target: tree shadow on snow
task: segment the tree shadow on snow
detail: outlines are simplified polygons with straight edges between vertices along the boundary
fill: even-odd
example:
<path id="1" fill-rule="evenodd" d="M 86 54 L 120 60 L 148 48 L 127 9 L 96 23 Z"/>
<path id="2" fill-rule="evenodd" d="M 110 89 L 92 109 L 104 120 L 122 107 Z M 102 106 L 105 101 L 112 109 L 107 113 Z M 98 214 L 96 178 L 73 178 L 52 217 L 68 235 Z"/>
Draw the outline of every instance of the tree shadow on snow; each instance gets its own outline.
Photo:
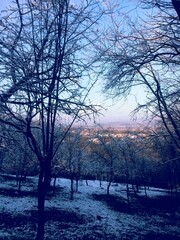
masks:
<path id="1" fill-rule="evenodd" d="M 2 212 L 0 215 L 0 227 L 6 231 L 12 233 L 15 231 L 21 231 L 21 234 L 25 229 L 29 229 L 29 234 L 31 235 L 36 232 L 37 223 L 38 217 L 38 212 L 34 210 L 32 211 L 33 210 L 29 211 L 26 211 L 26 215 L 19 215 L 21 214 L 16 215 L 8 213 Z M 58 222 L 59 224 L 60 229 L 66 229 L 70 228 L 73 224 L 77 226 L 82 224 L 86 222 L 86 220 L 84 216 L 77 214 L 73 212 L 62 210 L 54 208 L 50 208 L 45 211 L 45 221 L 48 222 Z M 21 238 L 12 234 L 10 237 L 4 237 L 0 236 L 0 240 L 8 239 L 15 240 L 21 240 Z M 24 234 L 22 238 L 23 240 L 28 239 L 34 239 L 33 236 L 29 237 L 26 238 Z"/>
<path id="2" fill-rule="evenodd" d="M 134 212 L 134 211 L 131 205 L 127 202 L 121 197 L 116 196 L 112 195 L 102 194 L 93 194 L 92 196 L 94 200 L 96 200 L 104 202 L 112 209 L 115 211 L 124 213 L 133 214 Z"/>
<path id="3" fill-rule="evenodd" d="M 173 196 L 170 195 L 160 196 L 153 198 L 151 198 L 143 196 L 137 196 L 139 195 L 134 196 L 136 205 L 135 206 L 139 208 L 142 211 L 152 214 L 164 214 L 170 213 L 172 217 L 175 213 L 180 211 L 180 194 L 177 194 Z"/>
<path id="4" fill-rule="evenodd" d="M 179 236 L 175 236 L 167 234 L 153 233 L 149 233 L 145 236 L 144 236 L 143 240 L 180 240 L 180 237 Z"/>
<path id="5" fill-rule="evenodd" d="M 102 202 L 106 203 L 109 207 L 115 211 L 123 213 L 132 214 L 136 214 L 143 215 L 141 214 L 155 215 L 159 214 L 161 215 L 168 216 L 180 219 L 180 195 L 172 196 L 169 195 L 165 196 L 161 196 L 154 198 L 147 198 L 149 197 L 135 195 L 131 196 L 132 200 L 130 204 L 123 198 L 118 196 L 103 194 L 93 194 L 92 196 L 94 200 L 102 201 Z M 174 213 L 178 213 L 177 215 Z"/>

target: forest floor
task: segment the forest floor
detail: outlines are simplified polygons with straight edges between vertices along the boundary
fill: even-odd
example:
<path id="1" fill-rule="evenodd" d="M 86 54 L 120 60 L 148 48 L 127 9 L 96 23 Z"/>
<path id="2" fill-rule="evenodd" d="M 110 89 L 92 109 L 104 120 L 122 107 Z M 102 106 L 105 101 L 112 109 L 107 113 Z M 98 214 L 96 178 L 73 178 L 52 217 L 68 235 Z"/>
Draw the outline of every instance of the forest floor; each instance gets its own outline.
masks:
<path id="1" fill-rule="evenodd" d="M 98 181 L 88 181 L 88 186 L 85 181 L 79 181 L 79 191 L 74 194 L 74 199 L 70 201 L 70 180 L 66 179 L 57 179 L 55 193 L 49 193 L 46 200 L 46 214 L 45 237 L 46 240 L 115 240 L 180 240 L 180 193 L 170 194 L 167 190 L 154 188 L 148 188 L 146 197 L 143 187 L 138 194 L 131 194 L 130 204 L 127 203 L 126 194 L 126 185 L 113 183 L 110 189 L 110 196 L 106 195 L 107 182 L 103 182 L 101 188 Z M 17 188 L 14 180 L 6 180 L 0 176 L 0 240 L 33 240 L 36 234 L 37 224 L 37 178 L 30 177 L 23 183 L 21 196 L 13 189 Z"/>

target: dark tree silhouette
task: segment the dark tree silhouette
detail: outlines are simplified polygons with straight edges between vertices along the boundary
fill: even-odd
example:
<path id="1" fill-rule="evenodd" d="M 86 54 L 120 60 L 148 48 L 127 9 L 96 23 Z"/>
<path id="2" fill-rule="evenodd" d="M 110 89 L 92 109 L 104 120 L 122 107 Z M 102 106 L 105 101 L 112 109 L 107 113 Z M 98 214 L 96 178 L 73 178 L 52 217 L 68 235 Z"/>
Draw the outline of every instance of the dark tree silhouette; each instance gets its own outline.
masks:
<path id="1" fill-rule="evenodd" d="M 174 8 L 176 11 L 178 15 L 178 16 L 180 20 L 180 1 L 178 0 L 172 0 L 172 5 L 173 3 Z"/>

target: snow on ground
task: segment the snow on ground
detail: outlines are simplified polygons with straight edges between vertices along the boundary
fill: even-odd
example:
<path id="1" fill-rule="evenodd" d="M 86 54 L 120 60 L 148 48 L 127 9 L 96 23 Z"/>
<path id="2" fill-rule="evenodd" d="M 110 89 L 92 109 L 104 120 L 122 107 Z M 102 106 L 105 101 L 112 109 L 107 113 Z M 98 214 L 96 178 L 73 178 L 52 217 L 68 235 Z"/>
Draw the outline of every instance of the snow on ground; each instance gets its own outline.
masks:
<path id="1" fill-rule="evenodd" d="M 176 236 L 180 235 L 180 225 L 175 222 L 177 221 L 171 221 L 170 213 L 163 215 L 160 214 L 154 215 L 146 213 L 144 214 L 134 213 L 134 214 L 116 211 L 111 208 L 105 203 L 94 199 L 92 194 L 106 194 L 107 182 L 102 182 L 101 188 L 99 182 L 100 181 L 88 181 L 88 186 L 85 181 L 79 181 L 79 192 L 74 194 L 74 200 L 70 200 L 70 180 L 66 179 L 57 179 L 56 187 L 57 186 L 55 195 L 51 194 L 47 196 L 46 205 L 46 210 L 53 211 L 56 218 L 47 222 L 46 227 L 46 239 L 54 240 L 59 239 L 65 240 L 66 239 L 124 239 L 135 240 L 146 239 L 142 237 L 152 232 L 153 233 L 169 234 L 172 236 Z M 25 217 L 30 216 L 33 211 L 37 211 L 37 201 L 36 197 L 26 196 L 22 197 L 16 196 L 7 196 L 0 194 L 0 214 L 9 214 L 13 216 L 21 215 Z M 0 239 L 24 239 L 19 237 L 22 236 L 26 236 L 26 239 L 32 239 L 32 235 L 34 238 L 36 226 L 32 224 L 22 224 L 22 222 L 17 223 L 16 226 L 7 228 L 6 224 L 0 222 Z M 126 186 L 122 184 L 112 184 L 109 192 L 113 195 L 120 196 L 126 199 Z M 154 198 L 164 195 L 168 193 L 162 189 L 157 189 L 151 188 L 147 190 L 147 195 Z M 75 214 L 70 216 L 76 216 L 77 221 L 70 219 L 66 223 L 62 221 L 63 216 L 59 214 L 58 210 Z M 31 184 L 23 188 L 26 190 L 34 190 L 31 178 Z M 7 184 L 3 181 L 0 186 L 4 188 Z M 145 194 L 143 188 L 138 195 L 141 195 Z M 82 217 L 84 221 L 78 220 L 78 216 Z M 33 179 L 37 185 L 37 179 L 33 178 Z M 19 236 L 18 238 L 13 237 L 15 236 Z"/>

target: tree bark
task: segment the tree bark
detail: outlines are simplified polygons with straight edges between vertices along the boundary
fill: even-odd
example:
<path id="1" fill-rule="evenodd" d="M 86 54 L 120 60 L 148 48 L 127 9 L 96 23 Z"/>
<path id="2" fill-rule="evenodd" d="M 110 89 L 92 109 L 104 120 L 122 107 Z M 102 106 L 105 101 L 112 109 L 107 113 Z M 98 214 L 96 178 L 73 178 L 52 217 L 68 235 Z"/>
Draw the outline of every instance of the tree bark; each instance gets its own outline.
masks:
<path id="1" fill-rule="evenodd" d="M 80 177 L 76 176 L 76 192 L 78 192 L 79 188 L 79 178 Z"/>
<path id="2" fill-rule="evenodd" d="M 110 177 L 108 183 L 107 190 L 107 194 L 109 197 L 110 193 L 110 188 L 113 178 L 112 174 L 111 172 Z"/>
<path id="3" fill-rule="evenodd" d="M 38 187 L 38 226 L 36 240 L 42 240 L 44 239 L 44 235 L 45 219 L 45 214 L 44 210 L 45 202 L 45 190 L 44 183 L 41 182 Z"/>
<path id="4" fill-rule="evenodd" d="M 56 185 L 56 181 L 57 177 L 55 175 L 54 177 L 53 190 L 53 194 L 55 194 Z"/>
<path id="5" fill-rule="evenodd" d="M 110 191 L 111 181 L 108 182 L 107 191 L 107 195 L 109 196 L 110 195 Z"/>
<path id="6" fill-rule="evenodd" d="M 127 200 L 128 204 L 130 204 L 130 195 L 129 184 L 127 180 L 126 186 Z"/>
<path id="7" fill-rule="evenodd" d="M 42 240 L 44 239 L 44 235 L 45 219 L 45 214 L 44 210 L 45 204 L 45 183 L 43 181 L 43 172 L 42 169 L 39 176 L 38 191 L 38 226 L 36 240 Z"/>
<path id="8" fill-rule="evenodd" d="M 71 195 L 70 200 L 73 200 L 74 190 L 74 178 L 75 177 L 71 176 Z"/>
<path id="9" fill-rule="evenodd" d="M 50 165 L 50 160 L 49 162 L 47 158 L 46 160 L 41 161 L 40 168 L 39 180 L 38 185 L 38 225 L 37 234 L 35 239 L 38 240 L 44 240 L 44 236 L 45 230 L 44 232 L 45 226 L 45 221 L 46 223 L 45 214 L 45 200 L 46 194 L 49 188 L 50 184 L 50 180 L 51 176 L 50 171 L 51 170 Z"/>

